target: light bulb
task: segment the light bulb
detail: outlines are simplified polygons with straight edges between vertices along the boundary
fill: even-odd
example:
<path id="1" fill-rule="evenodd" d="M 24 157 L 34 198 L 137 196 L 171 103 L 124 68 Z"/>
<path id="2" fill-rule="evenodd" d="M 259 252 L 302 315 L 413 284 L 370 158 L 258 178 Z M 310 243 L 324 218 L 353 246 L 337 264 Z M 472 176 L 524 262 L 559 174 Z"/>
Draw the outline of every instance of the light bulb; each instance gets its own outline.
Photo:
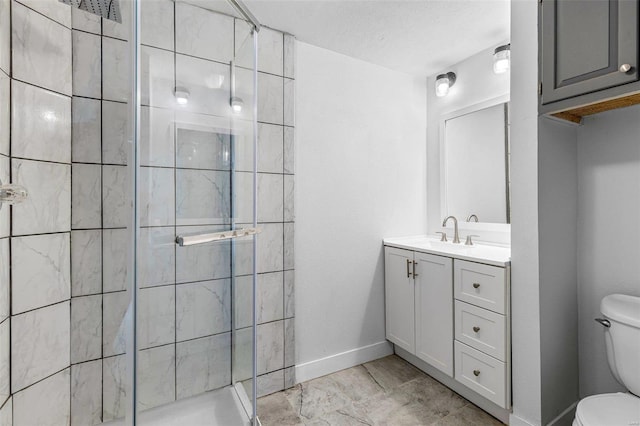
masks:
<path id="1" fill-rule="evenodd" d="M 186 105 L 188 102 L 190 94 L 188 90 L 186 88 L 182 87 L 176 87 L 174 91 L 174 95 L 176 99 L 176 102 L 180 105 Z"/>
<path id="2" fill-rule="evenodd" d="M 242 99 L 238 97 L 232 97 L 230 101 L 231 107 L 234 113 L 238 114 L 241 113 L 244 105 L 244 103 Z"/>
<path id="3" fill-rule="evenodd" d="M 441 74 L 436 77 L 436 81 L 435 88 L 436 96 L 441 97 L 446 96 L 449 92 L 450 87 L 453 86 L 456 80 L 456 74 L 452 72 L 449 72 L 445 74 Z"/>
<path id="4" fill-rule="evenodd" d="M 510 43 L 499 47 L 495 49 L 493 57 L 494 57 L 493 69 L 494 73 L 498 74 L 502 74 L 509 70 L 510 66 Z"/>

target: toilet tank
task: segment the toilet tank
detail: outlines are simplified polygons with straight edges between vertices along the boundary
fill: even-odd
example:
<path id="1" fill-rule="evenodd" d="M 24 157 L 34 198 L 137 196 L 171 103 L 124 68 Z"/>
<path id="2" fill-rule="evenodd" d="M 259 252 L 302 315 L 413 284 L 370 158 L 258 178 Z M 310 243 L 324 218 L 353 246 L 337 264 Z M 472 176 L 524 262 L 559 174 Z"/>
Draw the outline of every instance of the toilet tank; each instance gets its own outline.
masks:
<path id="1" fill-rule="evenodd" d="M 600 308 L 602 313 L 610 322 L 611 326 L 607 329 L 605 339 L 609 364 L 614 375 L 619 382 L 635 395 L 640 395 L 640 297 L 617 294 L 613 294 L 602 299 Z"/>

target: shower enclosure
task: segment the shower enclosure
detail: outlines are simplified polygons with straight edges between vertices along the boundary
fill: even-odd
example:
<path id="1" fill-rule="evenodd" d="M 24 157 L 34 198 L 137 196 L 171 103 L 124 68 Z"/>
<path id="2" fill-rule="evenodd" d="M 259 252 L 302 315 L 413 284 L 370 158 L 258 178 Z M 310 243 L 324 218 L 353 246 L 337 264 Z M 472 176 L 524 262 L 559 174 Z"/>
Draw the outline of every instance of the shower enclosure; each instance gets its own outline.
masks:
<path id="1" fill-rule="evenodd" d="M 0 425 L 141 425 L 186 424 L 234 426 L 256 424 L 256 397 L 293 385 L 292 151 L 293 147 L 292 92 L 292 37 L 260 26 L 238 0 L 119 0 L 117 14 L 96 15 L 109 0 L 0 0 L 0 185 L 15 184 L 26 188 L 26 200 L 0 209 Z M 265 41 L 264 64 L 258 69 L 258 33 Z M 20 202 L 19 186 L 0 194 Z"/>

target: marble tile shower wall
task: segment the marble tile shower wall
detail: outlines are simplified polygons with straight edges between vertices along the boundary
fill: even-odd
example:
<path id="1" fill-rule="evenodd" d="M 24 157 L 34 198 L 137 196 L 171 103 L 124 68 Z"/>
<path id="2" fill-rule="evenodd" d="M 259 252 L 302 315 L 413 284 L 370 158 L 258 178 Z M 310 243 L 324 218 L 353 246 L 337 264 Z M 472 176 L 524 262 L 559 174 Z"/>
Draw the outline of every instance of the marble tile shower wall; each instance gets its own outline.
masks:
<path id="1" fill-rule="evenodd" d="M 25 185 L 31 193 L 27 203 L 13 207 L 11 222 L 8 208 L 0 209 L 0 424 L 97 424 L 123 415 L 126 377 L 122 323 L 130 296 L 125 289 L 128 206 L 126 202 L 128 104 L 128 15 L 121 26 L 51 0 L 0 0 L 0 179 Z M 229 89 L 230 61 L 237 52 L 239 66 L 248 64 L 239 46 L 246 36 L 241 21 L 182 3 L 162 0 L 142 2 L 141 31 L 142 50 L 141 187 L 143 256 L 140 260 L 139 408 L 148 408 L 230 384 L 232 379 L 241 381 L 249 376 L 250 276 L 238 277 L 232 301 L 230 245 L 219 244 L 192 248 L 175 248 L 175 234 L 228 228 L 230 196 L 210 197 L 216 191 L 228 187 L 229 171 L 211 152 L 211 128 L 229 129 L 229 122 L 214 116 L 226 114 L 228 98 L 216 101 L 216 89 Z M 259 81 L 259 221 L 265 232 L 259 238 L 258 392 L 262 395 L 294 385 L 293 235 L 294 133 L 294 38 L 265 28 L 260 32 Z M 249 274 L 250 258 L 245 246 L 238 244 L 235 274 Z M 173 89 L 177 84 L 190 87 L 190 106 L 176 109 Z M 237 154 L 238 169 L 249 171 L 251 153 L 239 147 Z M 237 185 L 249 184 L 250 173 L 238 173 Z M 220 146 L 230 143 L 223 130 L 215 135 Z M 249 206 L 252 200 L 240 196 L 238 211 Z M 238 78 L 246 84 L 249 73 L 238 70 Z M 235 212 L 240 221 L 251 216 Z M 211 76 L 223 77 L 223 81 L 211 82 Z"/>

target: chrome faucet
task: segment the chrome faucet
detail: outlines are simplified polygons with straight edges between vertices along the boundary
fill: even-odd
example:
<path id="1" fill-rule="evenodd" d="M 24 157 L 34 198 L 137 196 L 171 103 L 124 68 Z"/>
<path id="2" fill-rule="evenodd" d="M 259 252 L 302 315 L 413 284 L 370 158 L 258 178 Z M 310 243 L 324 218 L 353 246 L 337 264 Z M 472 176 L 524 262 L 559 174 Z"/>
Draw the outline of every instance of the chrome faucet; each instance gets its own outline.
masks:
<path id="1" fill-rule="evenodd" d="M 453 216 L 447 216 L 449 217 L 445 218 L 442 224 L 443 227 L 446 227 L 446 224 L 449 219 L 453 219 L 454 223 L 454 237 L 452 242 L 456 244 L 460 243 L 459 236 L 458 227 L 458 223 L 457 219 Z"/>
<path id="2" fill-rule="evenodd" d="M 473 219 L 477 224 L 479 221 L 478 216 L 475 214 L 470 214 L 467 218 L 466 222 L 471 222 L 472 220 Z"/>

